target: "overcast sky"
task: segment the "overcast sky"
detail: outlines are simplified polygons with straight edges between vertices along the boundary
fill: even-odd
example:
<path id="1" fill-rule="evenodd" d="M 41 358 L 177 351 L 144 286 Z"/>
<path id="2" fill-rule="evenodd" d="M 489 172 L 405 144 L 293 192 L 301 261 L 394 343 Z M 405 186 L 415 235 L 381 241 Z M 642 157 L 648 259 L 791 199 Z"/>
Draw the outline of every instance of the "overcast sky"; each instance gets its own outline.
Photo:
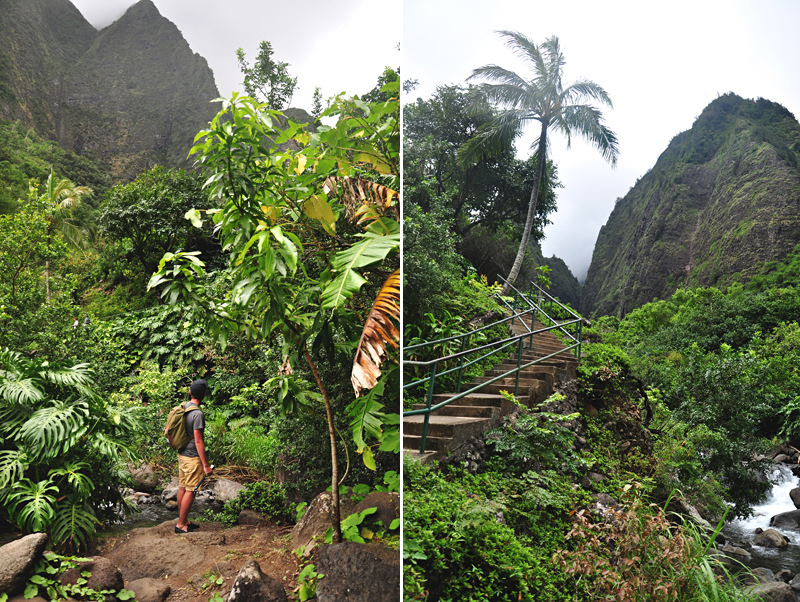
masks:
<path id="1" fill-rule="evenodd" d="M 614 109 L 605 111 L 606 121 L 620 140 L 620 156 L 616 170 L 604 162 L 598 152 L 581 139 L 574 139 L 570 150 L 557 135 L 553 137 L 552 155 L 565 188 L 558 191 L 558 212 L 552 215 L 543 246 L 545 256 L 556 255 L 564 259 L 576 276 L 583 282 L 600 227 L 606 222 L 617 198 L 625 195 L 637 178 L 651 168 L 674 135 L 689 128 L 705 106 L 719 95 L 731 91 L 746 98 L 763 97 L 781 104 L 798 117 L 800 110 L 800 3 L 795 0 L 705 0 L 657 2 L 583 1 L 558 2 L 497 0 L 489 4 L 482 0 L 403 0 L 403 77 L 420 80 L 410 99 L 429 98 L 437 85 L 463 83 L 473 69 L 493 62 L 527 77 L 526 66 L 506 48 L 495 30 L 517 30 L 539 43 L 551 35 L 558 36 L 567 62 L 563 80 L 566 85 L 583 76 L 603 86 L 614 101 Z M 519 155 L 527 157 L 535 128 L 518 149 Z"/>
<path id="2" fill-rule="evenodd" d="M 178 26 L 193 51 L 206 58 L 213 72 L 220 95 L 229 96 L 233 90 L 241 91 L 241 76 L 235 54 L 236 48 L 243 48 L 252 66 L 261 40 L 271 41 L 275 60 L 289 63 L 289 74 L 298 77 L 298 86 L 291 105 L 311 110 L 314 87 L 319 86 L 325 99 L 342 91 L 360 95 L 372 89 L 385 66 L 399 67 L 401 53 L 396 49 L 400 39 L 400 0 L 369 2 L 365 0 L 307 0 L 301 3 L 258 0 L 153 0 L 160 13 Z M 98 29 L 107 26 L 122 15 L 136 0 L 71 0 L 88 21 Z"/>

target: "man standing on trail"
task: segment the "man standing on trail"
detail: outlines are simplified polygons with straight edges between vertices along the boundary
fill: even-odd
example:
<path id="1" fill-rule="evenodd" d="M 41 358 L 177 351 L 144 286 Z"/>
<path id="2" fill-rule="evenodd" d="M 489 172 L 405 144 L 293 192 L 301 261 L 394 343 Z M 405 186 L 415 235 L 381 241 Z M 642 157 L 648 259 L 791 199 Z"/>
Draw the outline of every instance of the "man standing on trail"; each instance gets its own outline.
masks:
<path id="1" fill-rule="evenodd" d="M 190 437 L 189 442 L 184 448 L 178 450 L 179 470 L 179 488 L 177 498 L 179 517 L 175 529 L 175 533 L 185 533 L 199 529 L 198 525 L 188 522 L 188 517 L 195 495 L 194 489 L 198 486 L 204 477 L 212 473 L 212 468 L 208 462 L 204 445 L 203 433 L 204 429 L 204 416 L 199 407 L 206 393 L 208 385 L 207 381 L 203 379 L 192 381 L 190 388 L 190 399 L 185 405 L 186 410 L 194 407 L 194 411 L 186 411 L 185 416 L 186 429 Z"/>

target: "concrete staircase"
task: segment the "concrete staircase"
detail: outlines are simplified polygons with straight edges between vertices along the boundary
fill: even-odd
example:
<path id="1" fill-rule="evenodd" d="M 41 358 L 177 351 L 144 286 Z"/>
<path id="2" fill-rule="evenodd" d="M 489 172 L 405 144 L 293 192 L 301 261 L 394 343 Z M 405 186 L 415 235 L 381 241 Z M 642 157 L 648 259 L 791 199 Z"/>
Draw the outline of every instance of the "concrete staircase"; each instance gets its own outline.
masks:
<path id="1" fill-rule="evenodd" d="M 420 458 L 424 461 L 443 458 L 457 449 L 473 436 L 477 436 L 499 425 L 502 417 L 513 409 L 513 403 L 504 399 L 498 391 L 505 390 L 513 394 L 515 386 L 516 374 L 485 386 L 477 392 L 470 394 L 431 414 L 426 442 L 426 452 Z M 571 351 L 563 351 L 565 346 L 551 331 L 533 336 L 533 350 L 528 350 L 529 340 L 525 340 L 522 361 L 523 365 L 535 359 L 559 352 L 556 356 L 521 371 L 517 398 L 523 405 L 534 406 L 550 396 L 560 375 L 575 378 L 578 363 Z M 403 443 L 404 453 L 418 457 L 424 421 L 424 415 L 403 417 Z M 462 384 L 463 392 L 517 367 L 516 350 L 512 355 L 470 383 Z M 432 406 L 454 397 L 456 393 L 434 393 Z M 516 335 L 530 332 L 516 319 L 511 332 Z M 423 404 L 414 404 L 413 410 L 426 408 Z M 536 320 L 534 330 L 540 329 L 544 326 Z M 530 326 L 530 316 L 525 316 L 526 323 Z"/>

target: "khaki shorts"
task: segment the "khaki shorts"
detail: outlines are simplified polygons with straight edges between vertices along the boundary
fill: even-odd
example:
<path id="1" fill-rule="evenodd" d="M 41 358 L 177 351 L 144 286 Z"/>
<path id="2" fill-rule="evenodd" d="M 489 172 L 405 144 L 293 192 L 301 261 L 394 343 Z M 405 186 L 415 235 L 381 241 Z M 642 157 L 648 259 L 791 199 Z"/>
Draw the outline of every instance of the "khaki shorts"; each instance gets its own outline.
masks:
<path id="1" fill-rule="evenodd" d="M 194 489 L 201 481 L 205 473 L 203 469 L 202 463 L 199 457 L 189 457 L 178 455 L 179 465 L 179 487 L 189 488 Z"/>

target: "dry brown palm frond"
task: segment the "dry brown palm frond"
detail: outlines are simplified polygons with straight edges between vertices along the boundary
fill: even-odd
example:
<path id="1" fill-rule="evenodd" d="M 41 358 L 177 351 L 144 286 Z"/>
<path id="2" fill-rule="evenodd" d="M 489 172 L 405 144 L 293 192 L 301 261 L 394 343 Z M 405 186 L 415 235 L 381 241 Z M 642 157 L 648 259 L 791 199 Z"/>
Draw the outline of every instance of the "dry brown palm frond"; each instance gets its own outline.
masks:
<path id="1" fill-rule="evenodd" d="M 377 207 L 384 211 L 392 210 L 399 221 L 399 195 L 397 191 L 372 181 L 348 176 L 339 177 L 332 176 L 325 179 L 323 189 L 327 195 L 331 193 L 340 197 L 345 205 L 347 218 L 351 220 L 363 213 L 364 207 Z M 364 221 L 363 217 L 359 222 Z"/>
<path id="2" fill-rule="evenodd" d="M 401 274 L 399 269 L 393 272 L 387 279 L 380 290 L 365 323 L 354 359 L 351 380 L 357 397 L 361 396 L 361 389 L 370 389 L 376 385 L 381 373 L 380 366 L 387 356 L 386 349 L 387 344 L 397 348 L 399 342 L 400 332 L 391 319 L 400 320 L 400 296 Z"/>

